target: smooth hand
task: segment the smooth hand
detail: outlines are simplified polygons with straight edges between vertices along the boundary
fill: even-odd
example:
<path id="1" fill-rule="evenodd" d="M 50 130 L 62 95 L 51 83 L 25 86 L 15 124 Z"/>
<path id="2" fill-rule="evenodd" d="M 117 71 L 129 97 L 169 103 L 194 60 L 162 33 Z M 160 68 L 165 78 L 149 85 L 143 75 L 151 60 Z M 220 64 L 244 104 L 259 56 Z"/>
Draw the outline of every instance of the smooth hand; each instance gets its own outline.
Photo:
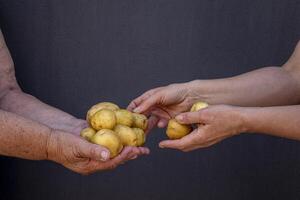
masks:
<path id="1" fill-rule="evenodd" d="M 149 122 L 149 130 L 157 124 L 161 129 L 167 125 L 169 119 L 174 117 L 180 113 L 188 111 L 191 107 L 198 99 L 197 94 L 193 92 L 193 82 L 188 83 L 178 84 L 173 84 L 163 87 L 152 89 L 146 92 L 131 102 L 128 107 L 129 110 L 139 113 L 142 113 L 147 115 L 151 115 Z"/>
<path id="2" fill-rule="evenodd" d="M 47 148 L 48 155 L 48 159 L 54 161 L 75 172 L 85 175 L 93 173 L 99 171 L 113 169 L 119 165 L 125 163 L 126 161 L 134 159 L 140 155 L 149 154 L 149 149 L 144 147 L 125 147 L 121 153 L 113 159 L 109 159 L 110 155 L 109 151 L 105 148 L 95 144 L 90 143 L 75 135 L 59 131 L 55 131 L 49 136 Z"/>
<path id="3" fill-rule="evenodd" d="M 181 115 L 176 116 L 176 120 L 183 124 L 201 124 L 193 132 L 186 136 L 180 139 L 176 140 L 167 140 L 160 143 L 160 148 L 171 148 L 180 150 L 186 152 L 194 150 L 200 148 L 204 148 L 210 146 L 219 142 L 225 139 L 246 131 L 242 107 L 238 107 L 223 105 L 219 105 L 217 106 L 210 106 L 204 109 L 197 112 L 190 112 L 179 114 Z"/>

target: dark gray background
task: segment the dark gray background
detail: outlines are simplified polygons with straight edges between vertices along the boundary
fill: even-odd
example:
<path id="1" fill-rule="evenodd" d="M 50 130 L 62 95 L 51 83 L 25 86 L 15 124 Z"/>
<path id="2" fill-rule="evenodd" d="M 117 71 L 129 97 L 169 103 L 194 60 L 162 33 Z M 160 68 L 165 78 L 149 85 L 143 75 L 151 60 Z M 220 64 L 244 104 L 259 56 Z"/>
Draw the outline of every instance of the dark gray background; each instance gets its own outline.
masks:
<path id="1" fill-rule="evenodd" d="M 27 92 L 50 104 L 79 117 L 83 118 L 88 107 L 98 101 L 113 101 L 125 107 L 134 97 L 151 88 L 175 82 L 231 76 L 265 66 L 283 64 L 300 38 L 300 1 L 292 0 L 152 0 L 0 0 L 0 24 L 15 62 L 17 77 L 22 88 Z M 148 140 L 147 146 L 151 148 L 153 154 L 122 166 L 114 171 L 94 174 L 90 176 L 81 176 L 71 172 L 56 164 L 44 161 L 37 162 L 1 157 L 0 162 L 0 199 L 60 200 L 65 199 L 124 199 L 128 200 L 155 199 L 239 199 L 300 199 L 300 146 L 298 142 L 258 135 L 244 135 L 227 140 L 211 148 L 199 150 L 188 154 L 170 150 L 159 150 L 156 144 L 165 137 L 162 130 L 155 130 Z"/>

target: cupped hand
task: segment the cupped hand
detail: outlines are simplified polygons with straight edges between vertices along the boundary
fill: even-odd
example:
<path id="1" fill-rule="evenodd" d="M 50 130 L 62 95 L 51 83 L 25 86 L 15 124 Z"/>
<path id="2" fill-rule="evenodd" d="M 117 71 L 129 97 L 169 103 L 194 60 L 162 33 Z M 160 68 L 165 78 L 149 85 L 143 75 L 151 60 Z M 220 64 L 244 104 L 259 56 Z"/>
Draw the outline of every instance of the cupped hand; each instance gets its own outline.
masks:
<path id="1" fill-rule="evenodd" d="M 142 113 L 147 115 L 151 115 L 149 122 L 149 127 L 150 129 L 157 124 L 158 126 L 162 128 L 166 126 L 169 119 L 175 117 L 177 114 L 188 111 L 195 102 L 199 99 L 197 94 L 193 90 L 193 85 L 190 81 L 189 83 L 173 84 L 163 87 L 152 89 L 146 92 L 132 101 L 129 105 L 128 110 L 139 113 Z"/>
<path id="2" fill-rule="evenodd" d="M 141 155 L 149 154 L 149 149 L 144 147 L 125 147 L 119 155 L 112 159 L 110 159 L 110 154 L 109 150 L 105 148 L 95 144 L 90 143 L 86 141 L 78 136 L 64 132 L 60 131 L 53 131 L 49 137 L 47 147 L 48 159 L 54 161 L 75 172 L 85 175 L 100 171 L 113 169 L 119 165 L 125 163 L 126 161 L 134 159 Z"/>
<path id="3" fill-rule="evenodd" d="M 186 152 L 201 148 L 207 147 L 217 143 L 225 139 L 246 131 L 245 125 L 245 121 L 243 115 L 243 108 L 239 107 L 230 106 L 224 105 L 218 105 L 216 106 L 210 106 L 202 110 L 195 112 L 190 112 L 179 114 L 176 118 L 177 121 L 183 124 L 201 124 L 193 132 L 186 136 L 180 139 L 176 140 L 169 140 L 163 141 L 159 144 L 161 148 L 171 148 L 180 150 Z"/>

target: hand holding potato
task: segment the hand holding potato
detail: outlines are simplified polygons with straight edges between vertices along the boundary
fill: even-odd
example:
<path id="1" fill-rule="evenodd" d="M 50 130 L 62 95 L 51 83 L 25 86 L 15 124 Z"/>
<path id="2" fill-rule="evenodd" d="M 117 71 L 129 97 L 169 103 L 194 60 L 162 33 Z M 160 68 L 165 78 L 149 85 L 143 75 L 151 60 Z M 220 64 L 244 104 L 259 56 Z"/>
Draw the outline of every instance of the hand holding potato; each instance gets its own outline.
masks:
<path id="1" fill-rule="evenodd" d="M 243 117 L 242 112 L 242 108 L 238 107 L 222 105 L 218 105 L 216 106 L 210 106 L 202 110 L 194 112 L 189 112 L 180 114 L 175 118 L 179 123 L 188 125 L 195 124 L 203 124 L 186 136 L 180 139 L 174 140 L 167 140 L 160 143 L 160 148 L 171 148 L 180 150 L 186 152 L 201 148 L 207 147 L 219 142 L 224 139 L 238 134 L 245 131 Z"/>
<path id="2" fill-rule="evenodd" d="M 136 114 L 124 109 L 120 109 L 116 104 L 109 102 L 103 102 L 95 105 L 90 108 L 87 113 L 87 121 L 91 127 L 86 128 L 81 131 L 81 136 L 88 141 L 93 143 L 107 148 L 110 152 L 110 158 L 116 157 L 122 150 L 124 146 L 130 146 L 135 147 L 142 146 L 145 142 L 146 137 L 144 131 L 147 127 L 148 123 L 147 117 L 141 114 Z"/>
<path id="3" fill-rule="evenodd" d="M 92 173 L 99 171 L 112 169 L 123 163 L 136 157 L 145 154 L 149 154 L 149 149 L 142 147 L 125 147 L 121 153 L 112 159 L 109 159 L 111 154 L 109 150 L 101 146 L 94 144 L 90 143 L 79 137 L 72 134 L 67 133 L 59 131 L 54 131 L 50 137 L 47 145 L 48 159 L 56 162 L 61 164 L 67 168 L 78 173 L 86 175 Z"/>
<path id="4" fill-rule="evenodd" d="M 152 114 L 149 120 L 149 127 L 150 129 L 157 124 L 161 128 L 165 127 L 170 119 L 173 118 L 180 113 L 188 111 L 191 107 L 199 98 L 197 94 L 192 91 L 193 86 L 194 87 L 192 82 L 187 83 L 179 84 L 173 84 L 163 87 L 152 89 L 146 92 L 134 100 L 129 104 L 128 109 L 134 112 L 146 114 Z"/>

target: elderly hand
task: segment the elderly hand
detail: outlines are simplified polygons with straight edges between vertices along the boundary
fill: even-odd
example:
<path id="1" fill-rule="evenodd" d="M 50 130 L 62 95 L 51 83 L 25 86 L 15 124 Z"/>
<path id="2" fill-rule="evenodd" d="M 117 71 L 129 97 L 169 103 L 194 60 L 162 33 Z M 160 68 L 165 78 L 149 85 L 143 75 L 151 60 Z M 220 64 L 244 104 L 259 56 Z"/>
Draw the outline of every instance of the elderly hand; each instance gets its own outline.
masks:
<path id="1" fill-rule="evenodd" d="M 48 154 L 48 159 L 56 162 L 61 164 L 67 168 L 75 172 L 85 175 L 93 173 L 99 171 L 112 169 L 125 162 L 129 160 L 134 159 L 139 156 L 145 154 L 149 154 L 149 149 L 144 147 L 125 147 L 121 153 L 113 159 L 109 159 L 110 153 L 107 149 L 98 145 L 90 143 L 84 140 L 78 136 L 64 132 L 58 131 L 53 131 L 50 136 L 48 140 L 47 150 Z"/>
<path id="2" fill-rule="evenodd" d="M 242 113 L 243 109 L 244 108 L 224 105 L 219 105 L 217 106 L 210 106 L 202 110 L 195 112 L 190 112 L 179 114 L 176 118 L 177 121 L 183 124 L 204 124 L 202 125 L 198 125 L 198 128 L 188 135 L 180 139 L 176 140 L 167 140 L 160 143 L 160 148 L 171 148 L 180 150 L 186 152 L 201 148 L 207 147 L 219 142 L 225 139 L 246 131 L 245 125 Z"/>

